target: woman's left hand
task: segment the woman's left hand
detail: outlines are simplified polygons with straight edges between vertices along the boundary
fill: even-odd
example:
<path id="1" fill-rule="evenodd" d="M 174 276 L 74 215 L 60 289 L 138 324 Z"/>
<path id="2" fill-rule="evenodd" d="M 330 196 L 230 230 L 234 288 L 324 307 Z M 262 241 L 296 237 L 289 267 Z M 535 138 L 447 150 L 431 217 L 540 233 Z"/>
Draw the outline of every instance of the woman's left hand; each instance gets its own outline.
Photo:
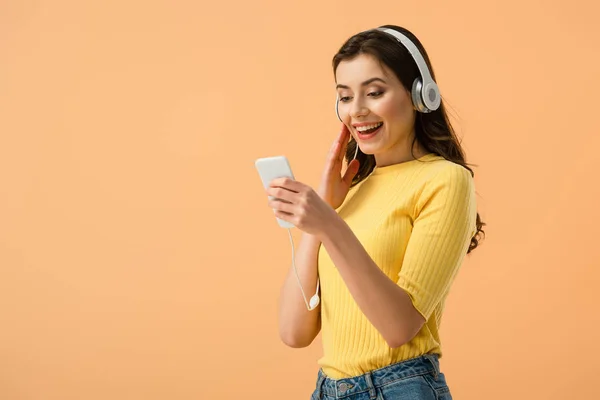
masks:
<path id="1" fill-rule="evenodd" d="M 307 233 L 319 237 L 323 237 L 326 233 L 327 229 L 338 217 L 337 212 L 330 206 L 309 186 L 300 182 L 286 177 L 274 179 L 267 190 L 267 195 L 275 197 L 269 200 L 269 206 L 275 210 L 275 216 L 281 219 L 291 223 L 299 229 Z"/>

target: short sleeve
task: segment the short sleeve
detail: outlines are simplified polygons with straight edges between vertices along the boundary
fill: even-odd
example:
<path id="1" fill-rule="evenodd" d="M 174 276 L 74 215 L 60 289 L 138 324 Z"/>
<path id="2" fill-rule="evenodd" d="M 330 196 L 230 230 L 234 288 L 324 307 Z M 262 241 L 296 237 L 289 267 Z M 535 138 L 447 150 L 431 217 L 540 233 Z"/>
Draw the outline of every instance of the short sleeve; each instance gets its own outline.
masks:
<path id="1" fill-rule="evenodd" d="M 399 273 L 398 285 L 408 293 L 417 311 L 428 321 L 437 305 L 445 298 L 467 252 L 471 239 L 476 232 L 476 212 L 474 181 L 469 171 L 459 165 L 453 164 L 446 166 L 433 178 L 427 183 L 416 203 L 415 218 L 411 235 L 405 253 L 402 266 Z"/>

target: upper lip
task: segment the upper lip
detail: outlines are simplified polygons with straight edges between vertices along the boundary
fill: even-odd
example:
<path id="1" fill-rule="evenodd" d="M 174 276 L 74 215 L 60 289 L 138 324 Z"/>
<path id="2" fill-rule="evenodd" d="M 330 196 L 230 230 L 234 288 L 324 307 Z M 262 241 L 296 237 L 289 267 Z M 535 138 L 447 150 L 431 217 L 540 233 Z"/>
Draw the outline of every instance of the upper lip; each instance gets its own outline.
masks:
<path id="1" fill-rule="evenodd" d="M 383 122 L 381 121 L 372 121 L 374 122 L 371 122 L 355 123 L 351 125 L 356 128 L 366 126 L 375 124 Z"/>

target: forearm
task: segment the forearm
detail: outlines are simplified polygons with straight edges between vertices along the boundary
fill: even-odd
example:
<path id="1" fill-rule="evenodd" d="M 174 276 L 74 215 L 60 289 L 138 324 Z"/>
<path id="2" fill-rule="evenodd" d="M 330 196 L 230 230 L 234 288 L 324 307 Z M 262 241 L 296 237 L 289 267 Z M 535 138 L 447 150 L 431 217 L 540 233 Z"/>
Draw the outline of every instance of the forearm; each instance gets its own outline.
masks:
<path id="1" fill-rule="evenodd" d="M 409 341 L 415 335 L 422 324 L 422 318 L 417 314 L 407 293 L 383 273 L 371 258 L 355 235 L 344 221 L 340 218 L 336 218 L 329 226 L 327 232 L 323 234 L 321 238 L 324 246 L 360 309 L 388 343 L 392 347 L 398 347 Z"/>
<path id="2" fill-rule="evenodd" d="M 309 311 L 303 298 L 293 266 L 291 265 L 281 290 L 279 308 L 279 330 L 282 341 L 287 345 L 293 347 L 305 347 L 310 345 L 320 330 L 320 304 L 316 309 Z M 317 269 L 319 247 L 321 243 L 318 238 L 304 232 L 295 254 L 295 263 L 304 292 L 308 301 L 315 293 L 318 274 Z"/>

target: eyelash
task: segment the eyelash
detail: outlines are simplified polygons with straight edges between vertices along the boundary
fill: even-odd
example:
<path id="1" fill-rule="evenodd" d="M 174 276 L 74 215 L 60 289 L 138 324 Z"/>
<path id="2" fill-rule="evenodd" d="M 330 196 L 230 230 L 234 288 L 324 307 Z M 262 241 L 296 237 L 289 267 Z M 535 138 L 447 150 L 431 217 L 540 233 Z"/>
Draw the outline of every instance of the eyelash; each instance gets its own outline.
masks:
<path id="1" fill-rule="evenodd" d="M 376 92 L 372 92 L 368 93 L 368 96 L 371 95 L 376 98 L 381 96 L 384 92 L 382 91 L 378 91 Z M 346 100 L 344 100 L 349 98 L 349 96 L 344 96 L 346 97 L 341 97 L 340 100 L 342 102 L 346 102 Z"/>

